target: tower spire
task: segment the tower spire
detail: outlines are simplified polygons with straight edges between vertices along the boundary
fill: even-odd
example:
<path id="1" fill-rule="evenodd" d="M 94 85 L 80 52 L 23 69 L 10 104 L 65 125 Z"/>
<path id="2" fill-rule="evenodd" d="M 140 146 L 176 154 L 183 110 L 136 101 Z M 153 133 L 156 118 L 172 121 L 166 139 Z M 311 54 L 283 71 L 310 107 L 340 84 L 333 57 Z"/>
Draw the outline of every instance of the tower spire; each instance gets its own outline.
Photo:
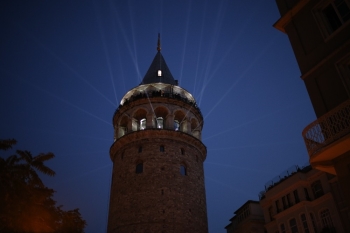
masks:
<path id="1" fill-rule="evenodd" d="M 158 37 L 157 50 L 159 53 L 161 50 L 160 37 L 160 33 L 158 33 Z"/>

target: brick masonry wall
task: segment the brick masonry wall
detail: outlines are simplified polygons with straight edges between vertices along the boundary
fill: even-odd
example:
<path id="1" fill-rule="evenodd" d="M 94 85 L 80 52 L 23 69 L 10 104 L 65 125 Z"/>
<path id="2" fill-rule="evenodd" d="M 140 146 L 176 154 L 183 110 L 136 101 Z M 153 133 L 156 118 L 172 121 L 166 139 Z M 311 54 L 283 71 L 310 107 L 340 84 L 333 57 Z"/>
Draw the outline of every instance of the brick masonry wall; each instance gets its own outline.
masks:
<path id="1" fill-rule="evenodd" d="M 111 147 L 111 156 L 113 163 L 113 170 L 110 201 L 108 232 L 128 233 L 149 232 L 185 232 L 208 233 L 203 165 L 206 155 L 206 149 L 201 141 L 183 132 L 161 129 L 147 129 L 130 133 L 117 140 Z M 137 163 L 143 163 L 143 173 L 136 173 L 136 167 Z M 182 175 L 180 171 L 181 164 L 187 168 L 187 175 Z M 160 146 L 164 146 L 164 152 L 160 152 Z M 138 151 L 142 146 L 142 152 Z M 184 149 L 184 155 L 180 150 Z"/>

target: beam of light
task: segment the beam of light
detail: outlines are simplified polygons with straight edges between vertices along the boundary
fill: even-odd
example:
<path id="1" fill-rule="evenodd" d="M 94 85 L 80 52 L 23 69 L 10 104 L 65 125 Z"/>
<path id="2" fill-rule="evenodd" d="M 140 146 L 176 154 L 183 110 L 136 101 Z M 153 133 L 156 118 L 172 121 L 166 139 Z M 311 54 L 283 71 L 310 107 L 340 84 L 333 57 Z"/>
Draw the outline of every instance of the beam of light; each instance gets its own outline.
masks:
<path id="1" fill-rule="evenodd" d="M 185 60 L 186 48 L 188 35 L 189 23 L 190 19 L 191 5 L 192 5 L 190 0 L 187 12 L 185 32 L 184 39 L 184 48 L 182 54 L 181 64 L 180 71 L 179 83 L 181 83 L 182 78 L 183 74 L 184 60 Z"/>
<path id="2" fill-rule="evenodd" d="M 128 40 L 127 36 L 120 19 L 118 16 L 119 14 L 113 2 L 114 1 L 110 1 L 111 7 L 112 7 L 114 12 L 117 12 L 113 15 L 115 15 L 116 19 L 117 22 L 122 35 L 125 42 L 127 46 L 129 54 L 132 60 L 137 73 L 137 78 L 138 82 L 140 82 L 142 81 L 141 74 L 139 69 L 137 60 L 133 53 L 129 40 Z"/>
<path id="3" fill-rule="evenodd" d="M 206 119 L 214 110 L 222 101 L 232 90 L 242 79 L 246 74 L 249 70 L 250 71 L 253 66 L 265 53 L 270 47 L 274 44 L 275 40 L 271 40 L 269 44 L 265 46 L 266 47 L 262 50 L 260 52 L 254 59 L 250 64 L 243 72 L 235 81 L 229 88 L 221 97 L 211 109 L 205 116 L 204 119 Z"/>
<path id="4" fill-rule="evenodd" d="M 249 199 L 254 199 L 255 197 L 252 193 L 246 190 L 244 190 L 240 187 L 239 189 L 235 188 L 233 185 L 229 185 L 220 181 L 216 180 L 212 178 L 206 174 L 205 179 L 208 180 L 209 180 L 217 184 L 221 184 L 220 185 L 230 189 L 236 192 L 237 193 L 239 193 L 245 197 L 249 197 Z"/>
<path id="5" fill-rule="evenodd" d="M 80 80 L 84 82 L 89 86 L 96 92 L 101 95 L 101 96 L 115 107 L 117 107 L 117 105 L 110 100 L 107 96 L 102 93 L 84 78 L 74 69 L 71 67 L 64 61 L 55 53 L 45 45 L 42 43 L 33 35 L 32 34 L 21 27 L 20 27 L 22 31 L 23 32 L 30 36 L 29 37 L 41 47 L 45 50 L 52 56 L 56 59 L 64 66 L 74 74 L 76 75 L 74 76 L 80 79 Z"/>
<path id="6" fill-rule="evenodd" d="M 134 53 L 135 63 L 135 67 L 137 71 L 138 75 L 138 81 L 139 83 L 143 81 L 142 80 L 139 68 L 137 51 L 136 44 L 135 34 L 134 23 L 132 12 L 132 8 L 130 4 L 131 2 L 132 1 L 128 1 L 129 14 L 130 24 L 132 40 Z"/>
<path id="7" fill-rule="evenodd" d="M 95 10 L 96 20 L 98 24 L 99 29 L 104 52 L 108 68 L 109 74 L 112 84 L 112 86 L 116 101 L 116 104 L 120 104 L 119 103 L 117 96 L 114 80 L 114 76 L 112 70 L 110 61 L 109 56 L 108 50 L 107 48 L 105 35 L 99 15 L 97 11 L 97 6 L 96 3 L 94 8 Z"/>
<path id="8" fill-rule="evenodd" d="M 200 36 L 198 46 L 198 52 L 196 68 L 195 75 L 194 86 L 193 91 L 193 95 L 196 96 L 196 86 L 198 74 L 200 60 L 201 54 L 202 39 L 204 38 L 203 34 L 204 32 L 205 18 L 207 7 L 207 1 L 205 1 L 205 3 L 202 18 L 202 22 Z"/>
<path id="9" fill-rule="evenodd" d="M 216 45 L 217 45 L 219 40 L 218 40 L 222 23 L 225 15 L 223 12 L 224 12 L 224 1 L 221 1 L 221 2 L 217 16 L 217 17 L 214 29 L 215 29 L 213 33 L 212 34 L 212 44 L 209 51 L 207 62 L 204 74 L 204 81 L 199 96 L 199 106 L 201 103 L 202 97 L 206 86 L 207 86 L 210 80 L 208 80 L 209 69 L 210 70 L 211 69 L 214 56 L 214 52 L 216 51 Z"/>
<path id="10" fill-rule="evenodd" d="M 204 141 L 211 138 L 216 137 L 223 134 L 236 129 L 252 123 L 258 121 L 262 119 L 270 116 L 290 107 L 294 105 L 292 105 L 284 108 L 279 109 L 270 113 L 266 114 L 252 120 L 248 121 L 236 126 L 230 128 L 222 131 L 216 134 L 214 134 L 202 140 Z"/>
<path id="11" fill-rule="evenodd" d="M 213 148 L 207 149 L 208 151 L 212 151 L 229 150 L 233 149 L 248 148 L 259 147 L 276 146 L 281 145 L 296 144 L 300 144 L 300 142 L 298 141 L 290 141 L 292 142 L 288 142 L 272 143 L 265 143 L 249 145 L 237 146 L 229 147 Z"/>
<path id="12" fill-rule="evenodd" d="M 32 83 L 28 82 L 25 80 L 21 78 L 18 78 L 21 80 L 31 86 L 45 93 L 50 96 L 55 98 L 83 112 L 105 123 L 111 126 L 112 126 L 112 124 L 101 118 L 95 115 L 90 112 L 85 110 L 62 98 L 44 89 L 39 86 Z"/>

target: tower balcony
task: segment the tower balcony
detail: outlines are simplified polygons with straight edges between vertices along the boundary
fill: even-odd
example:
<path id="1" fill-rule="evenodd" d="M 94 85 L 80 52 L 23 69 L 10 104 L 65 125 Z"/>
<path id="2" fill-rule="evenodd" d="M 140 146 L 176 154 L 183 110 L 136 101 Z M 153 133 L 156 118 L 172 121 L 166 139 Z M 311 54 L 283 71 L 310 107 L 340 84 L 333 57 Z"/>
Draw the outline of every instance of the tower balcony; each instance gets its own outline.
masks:
<path id="1" fill-rule="evenodd" d="M 336 174 L 332 160 L 334 160 L 350 150 L 350 100 L 347 100 L 336 108 L 330 111 L 307 126 L 302 133 L 308 152 L 310 160 L 310 164 L 315 168 L 332 174 Z"/>

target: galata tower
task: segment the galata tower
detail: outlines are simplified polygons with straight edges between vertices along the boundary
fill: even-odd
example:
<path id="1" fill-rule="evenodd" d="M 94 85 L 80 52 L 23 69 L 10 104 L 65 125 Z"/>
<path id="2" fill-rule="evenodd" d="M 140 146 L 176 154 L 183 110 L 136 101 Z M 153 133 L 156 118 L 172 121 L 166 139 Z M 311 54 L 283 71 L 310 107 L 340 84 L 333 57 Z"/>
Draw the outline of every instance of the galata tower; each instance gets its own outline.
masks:
<path id="1" fill-rule="evenodd" d="M 172 75 L 161 53 L 160 40 L 158 35 L 158 43 L 157 52 L 149 68 L 140 85 L 132 89 L 125 94 L 113 117 L 114 134 L 115 138 L 110 150 L 110 155 L 113 165 L 109 210 L 108 227 L 108 233 L 208 233 L 203 163 L 206 157 L 206 148 L 201 139 L 201 133 L 203 126 L 203 117 L 191 93 L 180 87 Z"/>

